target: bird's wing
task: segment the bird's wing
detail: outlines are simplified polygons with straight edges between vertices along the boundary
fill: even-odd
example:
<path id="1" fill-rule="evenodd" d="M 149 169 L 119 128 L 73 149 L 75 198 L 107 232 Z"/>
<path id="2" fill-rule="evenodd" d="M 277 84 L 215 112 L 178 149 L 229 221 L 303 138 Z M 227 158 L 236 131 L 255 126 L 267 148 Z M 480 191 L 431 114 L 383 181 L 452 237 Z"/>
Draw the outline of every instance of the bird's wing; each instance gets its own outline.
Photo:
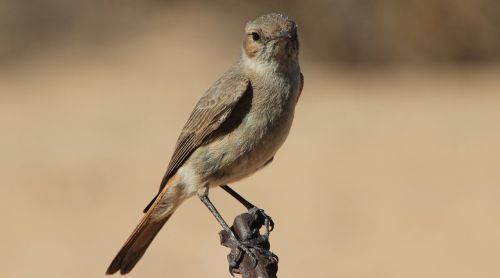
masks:
<path id="1" fill-rule="evenodd" d="M 159 193 L 163 189 L 168 181 L 182 165 L 195 149 L 202 145 L 209 135 L 218 129 L 221 125 L 230 115 L 234 108 L 246 93 L 251 90 L 250 81 L 244 76 L 237 73 L 234 69 L 227 72 L 218 80 L 214 84 L 201 98 L 198 102 L 183 129 L 177 141 L 175 149 L 160 186 Z M 143 212 L 147 211 L 156 198 L 155 197 Z"/>

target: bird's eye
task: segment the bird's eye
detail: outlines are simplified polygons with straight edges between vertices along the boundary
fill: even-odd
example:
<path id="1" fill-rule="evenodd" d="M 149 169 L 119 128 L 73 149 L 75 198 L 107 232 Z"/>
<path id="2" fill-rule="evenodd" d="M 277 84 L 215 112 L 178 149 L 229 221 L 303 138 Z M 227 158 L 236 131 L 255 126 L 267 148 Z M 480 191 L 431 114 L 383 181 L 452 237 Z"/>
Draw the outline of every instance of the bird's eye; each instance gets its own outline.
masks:
<path id="1" fill-rule="evenodd" d="M 254 41 L 258 41 L 260 39 L 260 35 L 256 32 L 252 32 L 251 34 L 252 38 Z"/>

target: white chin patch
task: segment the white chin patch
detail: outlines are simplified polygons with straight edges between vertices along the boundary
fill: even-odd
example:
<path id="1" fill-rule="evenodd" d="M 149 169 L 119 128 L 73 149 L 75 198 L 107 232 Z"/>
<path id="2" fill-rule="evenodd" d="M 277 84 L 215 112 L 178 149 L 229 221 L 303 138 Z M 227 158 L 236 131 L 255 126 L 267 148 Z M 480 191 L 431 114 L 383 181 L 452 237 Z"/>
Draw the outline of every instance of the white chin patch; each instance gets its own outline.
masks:
<path id="1" fill-rule="evenodd" d="M 275 67 L 274 63 L 266 62 L 262 62 L 257 59 L 256 58 L 252 59 L 245 55 L 243 55 L 243 61 L 245 66 L 248 67 L 254 71 L 258 73 L 263 75 L 268 74 L 273 71 Z"/>

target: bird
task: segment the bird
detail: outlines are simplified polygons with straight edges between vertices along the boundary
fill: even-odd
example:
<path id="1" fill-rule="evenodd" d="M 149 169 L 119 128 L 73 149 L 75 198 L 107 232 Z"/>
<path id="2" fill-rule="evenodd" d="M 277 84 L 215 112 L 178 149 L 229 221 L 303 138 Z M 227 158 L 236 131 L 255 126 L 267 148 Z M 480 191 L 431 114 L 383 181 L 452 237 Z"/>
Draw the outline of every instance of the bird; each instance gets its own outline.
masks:
<path id="1" fill-rule="evenodd" d="M 280 13 L 270 13 L 259 17 L 246 23 L 241 54 L 239 58 L 199 99 L 181 132 L 157 194 L 145 209 L 142 219 L 116 255 L 106 271 L 108 275 L 118 272 L 123 275 L 129 273 L 135 266 L 160 230 L 184 200 L 195 195 L 204 203 L 224 229 L 237 239 L 208 197 L 209 188 L 221 187 L 248 208 L 255 207 L 227 185 L 247 177 L 271 163 L 276 153 L 285 141 L 291 128 L 296 106 L 304 85 L 304 78 L 299 65 L 299 45 L 296 22 L 288 16 Z M 242 251 L 248 252 L 251 247 L 240 242 Z"/>

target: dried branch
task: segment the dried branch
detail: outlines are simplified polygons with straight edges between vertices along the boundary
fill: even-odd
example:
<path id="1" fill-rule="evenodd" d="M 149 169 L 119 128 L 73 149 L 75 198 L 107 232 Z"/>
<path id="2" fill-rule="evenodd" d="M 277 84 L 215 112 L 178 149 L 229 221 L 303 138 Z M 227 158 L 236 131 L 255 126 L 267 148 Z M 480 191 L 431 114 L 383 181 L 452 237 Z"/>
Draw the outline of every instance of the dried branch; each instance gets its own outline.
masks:
<path id="1" fill-rule="evenodd" d="M 232 276 L 234 273 L 241 274 L 243 278 L 272 278 L 277 277 L 278 265 L 278 257 L 270 251 L 270 246 L 268 232 L 263 235 L 260 232 L 260 228 L 264 226 L 266 220 L 264 216 L 258 208 L 254 208 L 245 213 L 241 214 L 236 217 L 231 228 L 238 238 L 247 245 L 254 255 L 255 260 L 252 259 L 251 255 L 242 251 L 229 233 L 223 230 L 219 233 L 221 244 L 222 245 L 231 249 L 230 255 L 228 253 L 229 270 Z"/>

